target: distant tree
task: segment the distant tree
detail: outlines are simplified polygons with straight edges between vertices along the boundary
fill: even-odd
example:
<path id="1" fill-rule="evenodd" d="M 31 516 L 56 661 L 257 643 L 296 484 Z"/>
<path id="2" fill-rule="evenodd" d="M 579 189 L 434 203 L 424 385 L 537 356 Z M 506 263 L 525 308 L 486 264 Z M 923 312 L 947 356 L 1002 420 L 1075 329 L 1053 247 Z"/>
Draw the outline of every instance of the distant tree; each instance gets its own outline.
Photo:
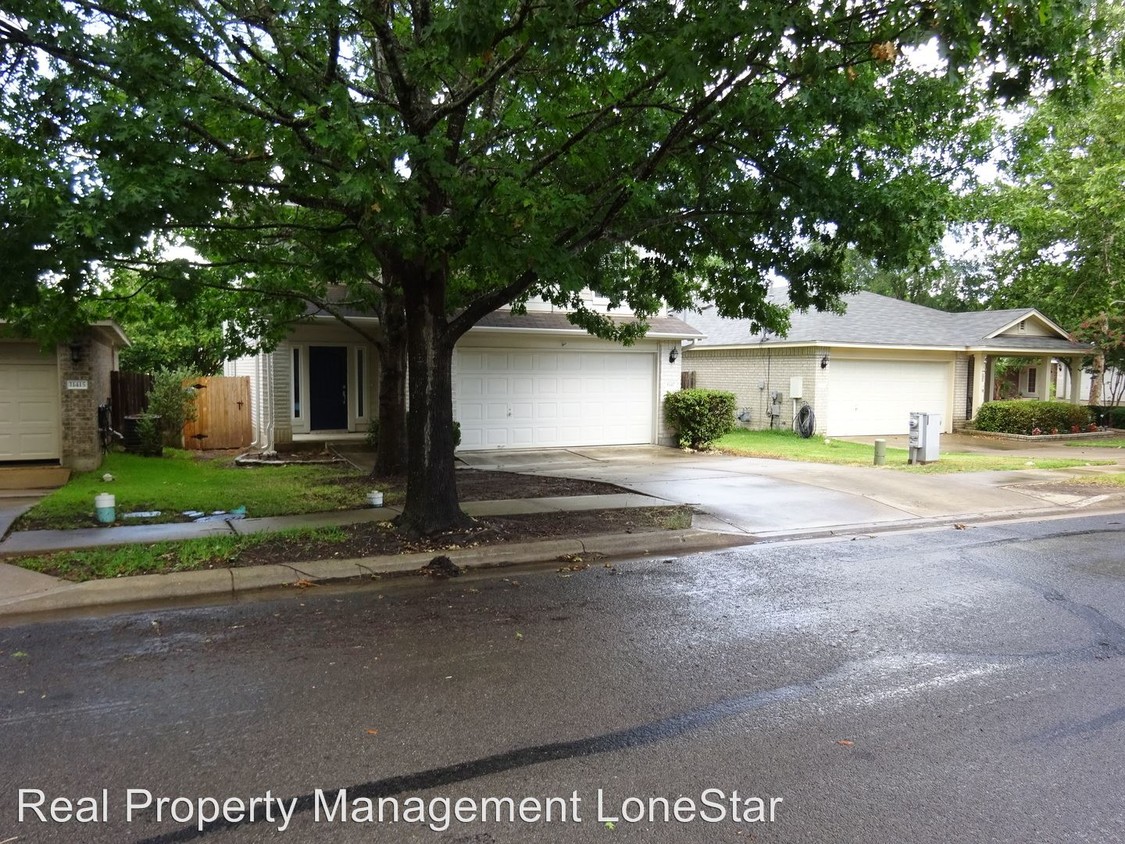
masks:
<path id="1" fill-rule="evenodd" d="M 986 269 L 976 261 L 967 257 L 954 258 L 947 255 L 939 245 L 934 247 L 929 262 L 913 269 L 882 267 L 875 261 L 853 252 L 848 256 L 847 271 L 854 288 L 950 312 L 958 312 L 983 309 L 986 305 L 992 284 Z"/>
<path id="2" fill-rule="evenodd" d="M 1099 320 L 1102 337 L 1111 333 L 1108 316 L 1119 311 L 1125 296 L 1125 87 L 1125 77 L 1115 71 L 1098 78 L 1087 97 L 1065 102 L 1044 100 L 1014 132 L 1012 154 L 1002 171 L 1003 180 L 982 193 L 981 213 L 1002 244 L 992 263 L 1000 285 L 992 302 L 999 306 L 1035 306 L 1070 329 L 1088 320 Z M 1100 378 L 1095 378 L 1089 402 L 1098 404 Z M 1101 357 L 1092 364 L 1097 373 L 1105 370 Z"/>
<path id="3" fill-rule="evenodd" d="M 123 326 L 132 344 L 121 351 L 120 368 L 130 371 L 154 373 L 169 370 L 185 370 L 198 375 L 220 375 L 224 363 L 253 352 L 261 347 L 270 348 L 287 332 L 292 321 L 305 311 L 300 302 L 268 300 L 241 292 L 230 292 L 207 287 L 177 297 L 163 286 L 157 287 L 164 295 L 161 299 L 154 295 L 152 288 L 133 272 L 121 272 L 109 289 L 87 303 L 91 315 L 111 318 Z"/>

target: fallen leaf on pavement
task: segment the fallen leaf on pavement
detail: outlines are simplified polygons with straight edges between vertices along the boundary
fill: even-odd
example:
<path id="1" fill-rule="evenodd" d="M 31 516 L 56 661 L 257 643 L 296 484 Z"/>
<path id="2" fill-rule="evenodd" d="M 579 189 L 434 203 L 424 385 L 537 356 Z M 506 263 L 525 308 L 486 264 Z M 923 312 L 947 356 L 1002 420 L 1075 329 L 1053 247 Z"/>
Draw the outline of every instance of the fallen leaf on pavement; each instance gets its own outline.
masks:
<path id="1" fill-rule="evenodd" d="M 836 744 L 846 747 L 850 747 L 854 746 L 854 741 L 848 740 L 846 739 L 836 740 Z"/>

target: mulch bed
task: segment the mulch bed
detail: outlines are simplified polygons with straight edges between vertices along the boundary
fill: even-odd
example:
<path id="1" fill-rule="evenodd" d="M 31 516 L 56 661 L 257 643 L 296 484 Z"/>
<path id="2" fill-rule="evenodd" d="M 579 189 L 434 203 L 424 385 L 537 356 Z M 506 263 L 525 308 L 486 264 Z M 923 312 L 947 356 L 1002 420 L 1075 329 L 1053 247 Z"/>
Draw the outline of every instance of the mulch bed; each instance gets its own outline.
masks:
<path id="1" fill-rule="evenodd" d="M 328 559 L 345 559 L 424 552 L 438 552 L 492 545 L 614 533 L 639 533 L 681 528 L 690 524 L 691 509 L 687 507 L 654 507 L 648 508 L 615 509 L 489 517 L 478 519 L 473 527 L 422 538 L 409 538 L 402 535 L 389 523 L 368 523 L 343 527 L 345 540 L 331 542 L 286 538 L 271 539 L 240 552 L 236 558 L 223 564 L 235 567 Z"/>

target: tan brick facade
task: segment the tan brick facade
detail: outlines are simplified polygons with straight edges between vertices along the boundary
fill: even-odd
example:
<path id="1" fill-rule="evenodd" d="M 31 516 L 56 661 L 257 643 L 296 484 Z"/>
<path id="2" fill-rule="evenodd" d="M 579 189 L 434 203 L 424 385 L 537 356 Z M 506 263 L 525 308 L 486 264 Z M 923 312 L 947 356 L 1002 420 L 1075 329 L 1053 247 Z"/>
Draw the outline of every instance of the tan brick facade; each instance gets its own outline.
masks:
<path id="1" fill-rule="evenodd" d="M 60 344 L 56 350 L 59 378 L 61 442 L 61 464 L 76 471 L 90 471 L 101 466 L 102 455 L 97 422 L 97 407 L 109 401 L 110 391 L 109 377 L 116 362 L 114 348 L 88 336 L 82 340 L 83 360 L 73 362 L 69 344 Z"/>
<path id="2" fill-rule="evenodd" d="M 817 417 L 817 432 L 822 433 L 823 410 L 827 400 L 827 375 L 819 364 L 828 350 L 819 347 L 732 349 L 685 349 L 683 371 L 695 373 L 695 387 L 732 391 L 736 398 L 736 412 L 743 427 L 754 429 L 778 428 L 789 430 L 793 427 L 794 409 L 800 407 L 801 402 L 794 402 L 792 392 L 793 378 L 801 378 L 801 401 L 810 405 Z M 780 393 L 780 415 L 773 419 L 769 414 L 773 404 L 770 397 L 774 391 Z"/>

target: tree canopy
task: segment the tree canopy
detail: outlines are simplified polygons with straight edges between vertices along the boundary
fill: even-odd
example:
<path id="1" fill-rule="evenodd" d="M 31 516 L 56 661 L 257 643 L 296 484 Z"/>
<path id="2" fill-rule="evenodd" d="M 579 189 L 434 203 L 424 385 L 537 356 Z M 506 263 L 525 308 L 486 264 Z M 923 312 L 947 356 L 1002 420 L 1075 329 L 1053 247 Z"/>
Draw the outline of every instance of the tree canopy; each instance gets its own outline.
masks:
<path id="1" fill-rule="evenodd" d="M 1043 100 L 1012 133 L 1010 154 L 998 183 L 983 190 L 978 202 L 981 215 L 999 244 L 990 264 L 999 283 L 992 303 L 1001 306 L 1036 306 L 1083 339 L 1095 343 L 1099 352 L 1088 365 L 1094 377 L 1089 401 L 1100 402 L 1101 376 L 1106 366 L 1106 353 L 1120 358 L 1118 327 L 1111 317 L 1125 305 L 1125 78 L 1115 69 L 1096 79 L 1084 96 L 1066 101 Z"/>
<path id="2" fill-rule="evenodd" d="M 1086 319 L 1119 306 L 1125 298 L 1125 77 L 1113 72 L 1095 82 L 1088 99 L 1067 103 L 1044 101 L 1013 134 L 1013 153 L 1004 170 L 1002 180 L 983 194 L 983 215 L 1002 242 L 993 263 L 1001 284 L 996 297 L 997 303 L 1040 306 L 1058 321 L 1073 328 Z"/>
<path id="3" fill-rule="evenodd" d="M 784 330 L 786 311 L 766 302 L 767 278 L 782 275 L 796 307 L 832 307 L 847 285 L 843 264 L 849 248 L 889 265 L 916 262 L 940 234 L 953 176 L 973 153 L 979 97 L 1017 97 L 1090 68 L 1099 33 L 1095 7 L 1083 0 L 849 0 L 779 4 L 772 0 L 653 2 L 618 0 L 316 0 L 8 0 L 0 25 L 4 76 L 3 158 L 9 174 L 0 188 L 0 255 L 14 271 L 7 298 L 26 303 L 51 290 L 79 298 L 106 266 L 156 269 L 166 242 L 190 242 L 203 258 L 198 284 L 320 293 L 327 282 L 344 283 L 381 309 L 409 366 L 409 477 L 403 525 L 427 533 L 462 521 L 453 480 L 451 361 L 455 341 L 490 311 L 537 294 L 573 309 L 572 321 L 602 336 L 633 341 L 657 308 L 712 301 L 720 312 Z M 642 320 L 622 326 L 582 307 L 584 287 L 629 305 Z M 937 61 L 916 61 L 915 48 L 936 44 Z"/>

